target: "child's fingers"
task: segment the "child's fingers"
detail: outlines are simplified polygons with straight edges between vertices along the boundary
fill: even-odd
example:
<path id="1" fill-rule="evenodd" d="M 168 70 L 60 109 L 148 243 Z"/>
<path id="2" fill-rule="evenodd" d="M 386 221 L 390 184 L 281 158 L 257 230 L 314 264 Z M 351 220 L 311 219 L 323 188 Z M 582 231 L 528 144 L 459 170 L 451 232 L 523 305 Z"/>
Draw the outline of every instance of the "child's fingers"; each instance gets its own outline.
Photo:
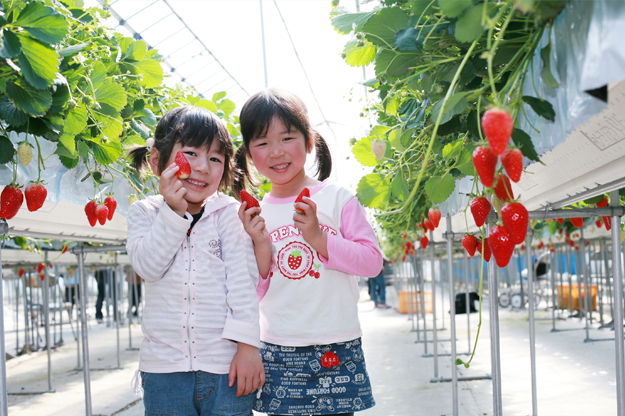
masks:
<path id="1" fill-rule="evenodd" d="M 260 373 L 259 386 L 257 387 L 261 387 L 264 386 L 266 380 L 265 375 L 265 373 L 263 369 Z"/>
<path id="2" fill-rule="evenodd" d="M 296 211 L 297 215 L 306 215 L 313 212 L 311 206 L 308 204 L 303 202 L 299 202 L 294 204 Z M 301 214 L 302 211 L 305 214 Z"/>
<path id="3" fill-rule="evenodd" d="M 174 163 L 170 164 L 167 168 L 161 172 L 161 178 L 165 177 L 166 178 L 170 178 L 174 176 L 179 169 L 179 166 Z"/>
<path id="4" fill-rule="evenodd" d="M 241 220 L 241 221 L 245 222 L 245 217 L 246 217 L 245 213 L 247 205 L 247 202 L 243 201 L 241 204 L 238 211 L 238 215 Z"/>
<path id="5" fill-rule="evenodd" d="M 304 197 L 303 200 L 306 204 L 310 206 L 313 213 L 316 213 L 317 211 L 317 206 L 313 199 L 312 199 L 308 197 Z"/>
<path id="6" fill-rule="evenodd" d="M 236 366 L 231 364 L 229 374 L 228 376 L 229 386 L 231 389 L 234 385 L 236 380 Z"/>

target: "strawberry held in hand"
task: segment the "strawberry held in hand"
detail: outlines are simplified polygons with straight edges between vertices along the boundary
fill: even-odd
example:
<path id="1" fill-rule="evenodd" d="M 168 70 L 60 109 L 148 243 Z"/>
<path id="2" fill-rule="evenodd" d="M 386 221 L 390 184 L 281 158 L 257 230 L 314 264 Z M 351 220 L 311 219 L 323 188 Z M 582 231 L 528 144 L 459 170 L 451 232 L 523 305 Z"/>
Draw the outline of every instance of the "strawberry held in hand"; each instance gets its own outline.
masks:
<path id="1" fill-rule="evenodd" d="M 180 169 L 175 173 L 177 177 L 182 180 L 186 179 L 190 176 L 191 172 L 191 168 L 185 155 L 181 152 L 176 152 L 175 163 Z"/>
<path id="2" fill-rule="evenodd" d="M 439 209 L 435 208 L 431 208 L 428 212 L 428 218 L 430 219 L 436 229 L 439 225 L 439 224 L 441 217 L 441 213 Z"/>
<path id="3" fill-rule="evenodd" d="M 310 192 L 309 188 L 306 187 L 305 186 L 297 197 L 295 201 L 295 203 L 304 202 L 302 197 L 306 197 L 310 198 Z M 301 211 L 296 208 L 297 209 L 295 209 L 298 214 L 304 214 L 304 211 Z"/>
<path id="4" fill-rule="evenodd" d="M 259 202 L 258 200 L 247 191 L 245 190 L 241 190 L 240 194 L 241 202 L 245 202 L 247 203 L 246 208 L 246 210 L 250 208 L 260 207 Z M 252 218 L 260 214 L 257 213 L 252 214 Z"/>
<path id="5" fill-rule="evenodd" d="M 488 147 L 480 146 L 473 151 L 472 157 L 473 163 L 479 178 L 483 185 L 487 187 L 492 187 L 497 163 L 497 157 Z"/>
<path id="6" fill-rule="evenodd" d="M 10 219 L 14 217 L 17 213 L 23 202 L 24 197 L 21 190 L 19 185 L 12 183 L 4 188 L 0 196 L 0 218 Z"/>
<path id="7" fill-rule="evenodd" d="M 32 212 L 37 210 L 42 207 L 47 196 L 47 190 L 42 182 L 36 181 L 38 182 L 32 182 L 27 185 L 24 191 L 26 201 L 28 210 Z"/>
<path id="8" fill-rule="evenodd" d="M 117 202 L 115 198 L 111 195 L 108 195 L 104 202 L 108 209 L 108 214 L 107 218 L 108 220 L 112 220 L 115 211 L 117 206 Z"/>
<path id="9" fill-rule="evenodd" d="M 468 234 L 463 237 L 462 242 L 463 247 L 464 247 L 467 252 L 471 257 L 474 255 L 477 248 L 478 240 L 475 236 L 471 234 Z"/>
<path id="10" fill-rule="evenodd" d="M 503 226 L 497 225 L 490 231 L 488 242 L 489 246 L 498 266 L 503 267 L 507 266 L 514 251 L 514 244 L 511 239 L 509 234 Z"/>
<path id="11" fill-rule="evenodd" d="M 513 202 L 504 206 L 501 212 L 502 221 L 504 227 L 508 232 L 512 241 L 515 245 L 523 242 L 527 232 L 529 221 L 529 217 L 527 209 L 519 202 Z"/>
<path id="12" fill-rule="evenodd" d="M 482 128 L 491 149 L 494 154 L 498 156 L 502 154 L 506 149 L 513 130 L 514 121 L 508 112 L 503 109 L 495 107 L 485 112 L 482 118 Z"/>

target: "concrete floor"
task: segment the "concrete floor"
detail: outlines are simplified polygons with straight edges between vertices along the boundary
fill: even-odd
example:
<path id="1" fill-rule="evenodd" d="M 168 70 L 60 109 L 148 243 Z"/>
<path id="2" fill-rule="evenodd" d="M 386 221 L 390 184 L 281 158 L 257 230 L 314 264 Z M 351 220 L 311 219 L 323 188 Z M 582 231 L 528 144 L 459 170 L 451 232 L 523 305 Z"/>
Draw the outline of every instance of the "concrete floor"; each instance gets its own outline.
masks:
<path id="1" fill-rule="evenodd" d="M 359 305 L 365 354 L 377 404 L 374 408 L 360 413 L 364 416 L 425 416 L 452 415 L 452 383 L 432 383 L 434 364 L 433 357 L 423 357 L 424 343 L 416 343 L 417 335 L 407 315 L 399 314 L 395 309 L 375 309 L 364 288 Z M 536 335 L 538 415 L 616 415 L 615 366 L 614 341 L 585 342 L 584 322 L 578 319 L 558 320 L 556 326 L 564 331 L 552 332 L 551 312 L 537 310 Z M 144 413 L 142 401 L 134 396 L 130 383 L 137 365 L 138 351 L 129 349 L 128 327 L 120 329 L 120 355 L 121 369 L 117 369 L 116 332 L 114 328 L 94 324 L 89 332 L 90 361 L 92 369 L 91 374 L 92 415 L 138 416 Z M 77 369 L 76 345 L 70 332 L 64 336 L 66 343 L 52 352 L 52 366 L 56 393 L 9 396 L 9 416 L 38 415 L 72 416 L 85 414 L 83 372 Z M 503 411 L 504 415 L 531 415 L 532 409 L 527 311 L 500 310 Z M 7 362 L 9 392 L 47 390 L 47 357 L 46 352 L 20 356 Z M 492 415 L 492 386 L 490 380 L 458 382 L 459 416 Z M 491 373 L 487 302 L 485 298 L 482 330 L 475 357 L 469 369 L 458 367 L 458 376 L 482 376 Z M 466 315 L 459 315 L 456 320 L 458 353 L 469 352 Z M 451 377 L 449 357 L 439 357 L 438 369 L 440 377 Z M 590 329 L 590 339 L 613 338 L 613 331 Z M 133 325 L 133 346 L 139 345 L 141 338 L 140 325 Z M 393 287 L 389 286 L 388 303 L 398 307 L 397 295 Z M 450 341 L 439 342 L 439 353 L 450 353 Z M 473 342 L 477 325 L 477 314 L 471 314 L 471 334 Z M 450 339 L 449 330 L 439 332 L 439 339 Z M 445 327 L 449 328 L 449 319 L 446 315 Z M 431 342 L 427 352 L 433 352 Z"/>

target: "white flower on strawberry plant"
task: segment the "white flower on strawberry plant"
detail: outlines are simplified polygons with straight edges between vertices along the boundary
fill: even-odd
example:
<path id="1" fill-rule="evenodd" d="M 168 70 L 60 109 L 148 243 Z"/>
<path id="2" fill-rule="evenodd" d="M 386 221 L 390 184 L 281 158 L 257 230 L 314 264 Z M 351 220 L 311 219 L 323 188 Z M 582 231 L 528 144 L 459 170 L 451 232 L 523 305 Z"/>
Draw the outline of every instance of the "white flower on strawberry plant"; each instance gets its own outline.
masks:
<path id="1" fill-rule="evenodd" d="M 387 146 L 385 141 L 380 139 L 374 139 L 371 144 L 371 147 L 372 151 L 378 161 L 379 160 L 384 159 L 384 156 L 386 152 L 386 148 Z"/>

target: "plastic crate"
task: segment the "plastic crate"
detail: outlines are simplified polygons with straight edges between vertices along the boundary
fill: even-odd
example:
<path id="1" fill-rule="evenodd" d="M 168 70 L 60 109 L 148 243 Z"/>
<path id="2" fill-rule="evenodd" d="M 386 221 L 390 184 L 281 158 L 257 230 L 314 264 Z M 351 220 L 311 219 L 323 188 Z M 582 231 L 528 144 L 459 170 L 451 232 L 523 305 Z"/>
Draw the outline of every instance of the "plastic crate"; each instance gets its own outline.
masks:
<path id="1" fill-rule="evenodd" d="M 408 291 L 398 291 L 399 303 L 399 313 L 405 314 L 417 312 L 418 314 L 422 313 L 421 306 L 421 292 L 419 291 L 415 293 L 414 291 L 406 292 Z M 432 291 L 424 291 L 425 303 L 425 313 L 432 313 Z M 408 305 L 409 299 L 412 299 L 412 305 Z"/>
<path id="2" fill-rule="evenodd" d="M 558 304 L 561 309 L 569 309 L 569 285 L 562 285 L 558 284 Z M 577 284 L 572 284 L 572 310 L 579 310 L 579 292 Z M 591 287 L 592 310 L 597 310 L 597 300 L 598 288 L 596 284 L 592 284 Z M 585 292 L 585 288 L 583 283 L 581 288 L 582 302 L 583 307 Z"/>

